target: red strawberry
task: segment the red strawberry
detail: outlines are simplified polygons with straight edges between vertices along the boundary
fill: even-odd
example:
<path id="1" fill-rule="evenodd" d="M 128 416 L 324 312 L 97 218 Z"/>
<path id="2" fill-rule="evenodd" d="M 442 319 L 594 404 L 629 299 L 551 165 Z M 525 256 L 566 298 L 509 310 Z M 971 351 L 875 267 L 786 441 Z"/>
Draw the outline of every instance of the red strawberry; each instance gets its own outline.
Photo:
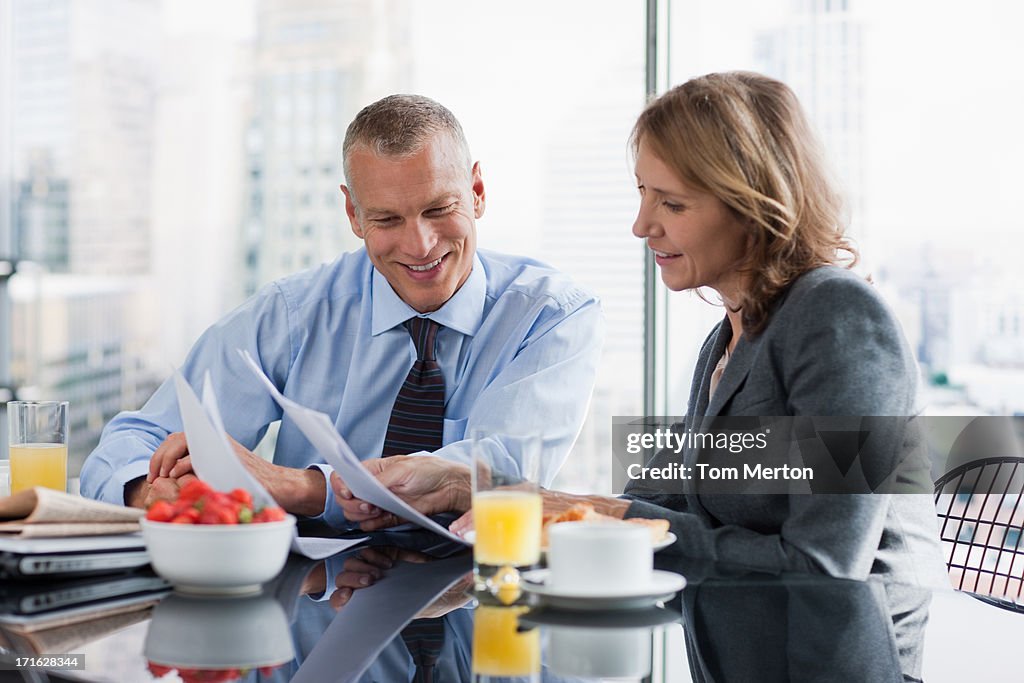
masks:
<path id="1" fill-rule="evenodd" d="M 199 524 L 238 524 L 237 516 L 233 511 L 228 508 L 209 504 L 205 506 L 199 518 Z"/>
<path id="2" fill-rule="evenodd" d="M 153 521 L 164 522 L 168 522 L 175 516 L 175 512 L 171 503 L 165 500 L 158 500 L 149 506 L 146 514 L 146 518 Z"/>
<path id="3" fill-rule="evenodd" d="M 193 479 L 180 489 L 178 501 L 187 501 L 191 503 L 196 501 L 204 495 L 214 491 L 209 485 L 198 479 Z"/>
<path id="4" fill-rule="evenodd" d="M 261 519 L 257 520 L 254 516 L 254 521 L 269 522 L 283 521 L 286 517 L 284 510 L 279 507 L 273 506 L 264 508 L 261 511 Z"/>
<path id="5" fill-rule="evenodd" d="M 230 492 L 229 497 L 245 506 L 252 507 L 252 497 L 248 491 L 240 488 L 236 488 Z"/>

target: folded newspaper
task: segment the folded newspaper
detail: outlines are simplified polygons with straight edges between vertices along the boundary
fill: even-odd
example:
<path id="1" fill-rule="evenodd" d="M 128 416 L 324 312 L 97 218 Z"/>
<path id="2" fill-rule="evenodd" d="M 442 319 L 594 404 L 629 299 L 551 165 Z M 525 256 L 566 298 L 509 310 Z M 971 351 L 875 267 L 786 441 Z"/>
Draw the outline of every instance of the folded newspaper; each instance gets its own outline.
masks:
<path id="1" fill-rule="evenodd" d="M 135 532 L 140 529 L 138 521 L 145 513 L 140 509 L 118 506 L 42 487 L 34 487 L 0 499 L 0 538 L 7 537 L 30 538 L 104 535 Z"/>
<path id="2" fill-rule="evenodd" d="M 42 619 L 21 624 L 5 624 L 3 631 L 9 641 L 11 649 L 38 654 L 72 652 L 90 643 L 151 618 L 153 608 L 160 600 L 143 597 L 139 600 L 111 607 L 98 606 L 90 610 L 80 610 L 71 614 L 60 612 L 49 619 Z"/>

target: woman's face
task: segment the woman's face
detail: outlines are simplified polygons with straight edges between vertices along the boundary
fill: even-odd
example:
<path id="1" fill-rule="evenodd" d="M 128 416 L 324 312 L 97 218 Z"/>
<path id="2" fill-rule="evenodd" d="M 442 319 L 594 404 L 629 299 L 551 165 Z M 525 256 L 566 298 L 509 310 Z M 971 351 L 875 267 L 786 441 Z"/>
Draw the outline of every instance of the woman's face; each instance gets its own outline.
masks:
<path id="1" fill-rule="evenodd" d="M 664 284 L 673 292 L 707 286 L 715 289 L 727 302 L 736 300 L 744 279 L 736 269 L 744 257 L 748 244 L 748 233 L 741 220 L 717 197 L 688 186 L 667 165 L 654 155 L 641 139 L 636 159 L 635 172 L 641 199 L 638 215 L 633 226 L 633 235 L 646 239 L 648 248 L 654 251 Z"/>

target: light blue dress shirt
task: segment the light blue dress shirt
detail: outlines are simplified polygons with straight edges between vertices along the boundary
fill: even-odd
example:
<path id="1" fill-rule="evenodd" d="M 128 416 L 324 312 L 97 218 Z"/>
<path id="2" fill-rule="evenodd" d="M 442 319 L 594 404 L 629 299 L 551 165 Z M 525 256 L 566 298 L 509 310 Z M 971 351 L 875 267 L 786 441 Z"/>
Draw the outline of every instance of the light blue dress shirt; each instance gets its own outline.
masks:
<path id="1" fill-rule="evenodd" d="M 362 250 L 344 254 L 331 263 L 273 282 L 205 332 L 192 348 L 180 372 L 198 392 L 205 372 L 209 370 L 227 432 L 247 448 L 255 448 L 272 422 L 281 420 L 274 457 L 275 464 L 296 468 L 319 467 L 328 477 L 330 468 L 245 365 L 235 349 L 247 349 L 282 393 L 300 404 L 328 414 L 360 459 L 380 457 L 393 402 L 416 356 L 413 342 L 402 322 L 419 314 L 400 299 Z M 442 308 L 425 315 L 443 325 L 437 336 L 437 356 L 444 374 L 446 395 L 443 446 L 435 455 L 467 462 L 473 433 L 488 433 L 487 444 L 505 470 L 519 469 L 518 452 L 505 437 L 534 435 L 542 437 L 539 480 L 549 486 L 577 437 L 587 411 L 603 336 L 603 318 L 596 298 L 547 265 L 528 259 L 478 250 L 468 280 Z M 106 426 L 97 449 L 87 458 L 81 473 L 81 493 L 88 497 L 123 505 L 124 484 L 147 473 L 150 456 L 169 433 L 183 430 L 172 381 L 165 381 L 141 410 L 120 413 Z M 328 487 L 324 518 L 331 525 L 344 526 L 345 520 Z"/>

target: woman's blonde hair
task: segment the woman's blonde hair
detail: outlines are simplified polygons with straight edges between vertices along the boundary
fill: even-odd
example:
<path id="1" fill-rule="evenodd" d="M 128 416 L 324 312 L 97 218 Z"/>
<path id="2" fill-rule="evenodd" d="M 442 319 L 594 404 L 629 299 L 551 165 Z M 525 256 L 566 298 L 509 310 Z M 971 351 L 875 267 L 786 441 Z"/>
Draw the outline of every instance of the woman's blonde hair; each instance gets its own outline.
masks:
<path id="1" fill-rule="evenodd" d="M 635 124 L 630 140 L 635 154 L 642 142 L 653 154 L 677 173 L 684 182 L 717 197 L 744 221 L 750 231 L 750 252 L 738 267 L 749 276 L 747 288 L 736 303 L 741 310 L 745 333 L 757 334 L 766 327 L 774 299 L 800 275 L 818 266 L 843 262 L 852 268 L 859 254 L 843 235 L 842 199 L 824 161 L 823 151 L 793 91 L 782 82 L 749 71 L 707 74 L 673 88 L 649 104 Z"/>

